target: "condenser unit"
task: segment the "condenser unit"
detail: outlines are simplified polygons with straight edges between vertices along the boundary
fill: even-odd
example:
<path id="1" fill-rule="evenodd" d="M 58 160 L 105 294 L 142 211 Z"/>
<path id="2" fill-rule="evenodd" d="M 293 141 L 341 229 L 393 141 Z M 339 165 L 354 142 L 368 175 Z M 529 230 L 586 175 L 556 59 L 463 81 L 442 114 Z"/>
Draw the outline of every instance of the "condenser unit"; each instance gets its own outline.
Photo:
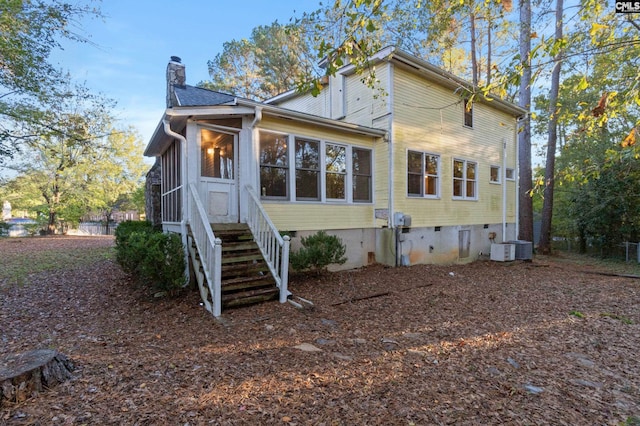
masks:
<path id="1" fill-rule="evenodd" d="M 511 261 L 515 260 L 516 248 L 515 244 L 503 243 L 491 244 L 491 252 L 490 259 L 494 261 L 500 261 L 502 262 L 507 261 Z"/>

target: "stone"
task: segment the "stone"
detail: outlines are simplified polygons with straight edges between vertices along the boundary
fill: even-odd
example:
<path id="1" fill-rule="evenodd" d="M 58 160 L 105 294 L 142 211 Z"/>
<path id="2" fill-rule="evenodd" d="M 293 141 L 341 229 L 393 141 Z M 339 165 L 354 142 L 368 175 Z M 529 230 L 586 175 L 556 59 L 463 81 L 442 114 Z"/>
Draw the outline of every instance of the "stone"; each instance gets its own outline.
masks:
<path id="1" fill-rule="evenodd" d="M 543 392 L 545 390 L 541 387 L 539 387 L 528 384 L 527 384 L 523 386 L 526 391 L 533 394 L 539 394 Z"/>
<path id="2" fill-rule="evenodd" d="M 507 361 L 513 368 L 518 369 L 520 368 L 520 366 L 518 362 L 513 359 L 514 358 L 509 357 L 508 359 L 507 357 Z"/>
<path id="3" fill-rule="evenodd" d="M 322 350 L 315 346 L 311 344 L 307 343 L 303 343 L 301 344 L 293 347 L 296 349 L 306 352 L 321 352 Z"/>
<path id="4" fill-rule="evenodd" d="M 337 327 L 337 322 L 333 320 L 327 319 L 321 319 L 321 323 L 324 325 L 332 327 Z"/>
<path id="5" fill-rule="evenodd" d="M 350 356 L 344 355 L 340 353 L 335 352 L 331 354 L 334 356 L 334 357 L 344 361 L 351 361 L 354 359 Z"/>

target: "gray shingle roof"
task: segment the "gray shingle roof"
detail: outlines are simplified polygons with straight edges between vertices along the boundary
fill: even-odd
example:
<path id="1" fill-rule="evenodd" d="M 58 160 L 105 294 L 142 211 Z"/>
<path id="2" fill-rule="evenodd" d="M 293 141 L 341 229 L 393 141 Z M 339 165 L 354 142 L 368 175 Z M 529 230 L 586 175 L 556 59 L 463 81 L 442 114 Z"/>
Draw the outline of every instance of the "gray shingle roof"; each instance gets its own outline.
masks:
<path id="1" fill-rule="evenodd" d="M 235 96 L 187 85 L 183 86 L 178 86 L 174 86 L 175 93 L 179 106 L 212 106 L 219 105 L 235 101 Z"/>

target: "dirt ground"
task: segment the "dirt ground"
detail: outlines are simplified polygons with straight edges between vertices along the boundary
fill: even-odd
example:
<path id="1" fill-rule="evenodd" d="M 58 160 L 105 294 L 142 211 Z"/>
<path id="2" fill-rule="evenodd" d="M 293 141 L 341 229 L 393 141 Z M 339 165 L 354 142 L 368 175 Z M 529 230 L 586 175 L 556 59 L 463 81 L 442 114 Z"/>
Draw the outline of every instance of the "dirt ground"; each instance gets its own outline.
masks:
<path id="1" fill-rule="evenodd" d="M 220 425 L 235 424 L 348 425 L 532 424 L 603 425 L 640 424 L 640 279 L 593 273 L 603 269 L 558 258 L 536 258 L 532 263 L 478 261 L 468 265 L 389 268 L 375 266 L 321 277 L 292 277 L 291 292 L 312 301 L 316 308 L 303 310 L 275 302 L 223 312 L 223 322 L 217 321 L 200 305 L 196 290 L 173 299 L 156 299 L 130 281 L 113 261 L 104 259 L 80 268 L 36 273 L 19 283 L 0 279 L 0 357 L 32 349 L 53 348 L 70 357 L 76 366 L 74 379 L 20 403 L 4 404 L 0 410 L 0 425 Z M 109 238 L 34 238 L 15 243 L 0 239 L 0 258 L 19 249 L 27 255 L 45 247 L 87 249 L 113 244 Z"/>

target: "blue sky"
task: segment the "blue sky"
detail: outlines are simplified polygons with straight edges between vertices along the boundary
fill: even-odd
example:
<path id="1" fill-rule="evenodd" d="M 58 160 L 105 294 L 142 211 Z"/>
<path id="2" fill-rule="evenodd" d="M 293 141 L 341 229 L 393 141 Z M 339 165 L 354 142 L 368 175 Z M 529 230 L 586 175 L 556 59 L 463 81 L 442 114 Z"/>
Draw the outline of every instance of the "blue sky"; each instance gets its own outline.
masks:
<path id="1" fill-rule="evenodd" d="M 157 0 L 103 0 L 100 7 L 105 19 L 86 19 L 78 23 L 76 30 L 90 39 L 91 43 L 83 44 L 65 42 L 63 51 L 55 53 L 51 59 L 54 64 L 69 71 L 76 81 L 85 83 L 91 88 L 117 101 L 116 114 L 123 124 L 131 124 L 137 128 L 146 145 L 165 108 L 165 72 L 170 56 L 179 56 L 186 67 L 187 83 L 194 85 L 203 80 L 208 79 L 207 62 L 221 52 L 225 41 L 249 37 L 254 27 L 274 22 L 287 23 L 291 17 L 319 8 L 319 0 L 246 0 L 240 1 L 218 0 L 187 0 L 179 1 Z"/>

